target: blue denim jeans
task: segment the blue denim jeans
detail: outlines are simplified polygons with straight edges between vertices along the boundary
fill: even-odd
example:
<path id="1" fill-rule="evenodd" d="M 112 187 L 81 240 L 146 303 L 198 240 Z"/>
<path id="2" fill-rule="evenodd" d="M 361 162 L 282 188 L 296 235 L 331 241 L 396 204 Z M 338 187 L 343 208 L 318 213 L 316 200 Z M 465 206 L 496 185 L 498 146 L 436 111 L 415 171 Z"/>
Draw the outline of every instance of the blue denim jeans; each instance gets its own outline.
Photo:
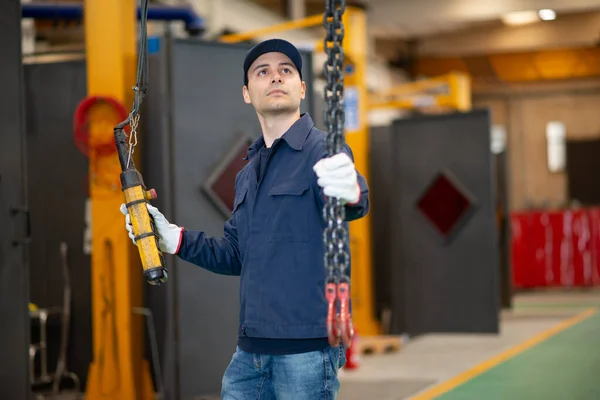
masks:
<path id="1" fill-rule="evenodd" d="M 337 376 L 339 370 L 346 362 L 344 346 L 334 348 L 328 347 L 324 350 L 298 354 L 273 356 L 252 354 L 242 351 L 238 346 L 223 377 L 221 397 L 224 400 L 336 400 L 340 385 Z"/>

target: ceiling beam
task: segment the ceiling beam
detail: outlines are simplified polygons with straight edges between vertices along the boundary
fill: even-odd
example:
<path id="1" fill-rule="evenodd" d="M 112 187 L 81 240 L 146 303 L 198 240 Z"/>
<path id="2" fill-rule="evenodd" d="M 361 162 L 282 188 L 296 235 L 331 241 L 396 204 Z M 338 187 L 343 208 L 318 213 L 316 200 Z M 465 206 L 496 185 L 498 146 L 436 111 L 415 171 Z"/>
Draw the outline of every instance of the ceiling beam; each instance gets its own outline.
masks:
<path id="1" fill-rule="evenodd" d="M 600 77 L 600 47 L 588 46 L 589 47 L 570 48 L 508 53 L 495 53 L 486 55 L 466 56 L 429 56 L 421 57 L 417 60 L 415 69 L 418 75 L 433 76 L 444 74 L 453 71 L 467 72 L 475 81 L 518 82 L 551 81 Z"/>
<path id="2" fill-rule="evenodd" d="M 598 28 L 600 24 L 600 12 L 562 15 L 554 21 L 541 22 L 523 26 L 509 27 L 499 23 L 491 27 L 484 27 L 422 38 L 419 41 L 419 54 L 423 56 L 438 56 L 443 55 L 464 56 L 504 52 L 524 51 L 555 48 L 564 48 L 596 45 L 599 39 Z"/>

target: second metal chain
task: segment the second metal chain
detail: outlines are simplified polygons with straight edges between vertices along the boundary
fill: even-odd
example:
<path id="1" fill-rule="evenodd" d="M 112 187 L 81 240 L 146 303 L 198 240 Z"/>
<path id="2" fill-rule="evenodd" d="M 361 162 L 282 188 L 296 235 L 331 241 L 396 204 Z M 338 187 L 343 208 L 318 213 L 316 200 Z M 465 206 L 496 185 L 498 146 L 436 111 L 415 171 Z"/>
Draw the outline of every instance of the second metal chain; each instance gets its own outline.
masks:
<path id="1" fill-rule="evenodd" d="M 339 200 L 329 196 L 323 209 L 323 216 L 326 222 L 323 237 L 325 249 L 324 259 L 325 267 L 328 271 L 325 294 L 329 304 L 327 322 L 329 341 L 332 346 L 337 346 L 341 340 L 348 346 L 353 334 L 352 322 L 349 313 L 350 281 L 347 272 L 349 266 L 348 241 L 348 234 L 344 224 L 345 218 L 345 209 Z M 344 52 L 343 48 L 344 30 L 342 19 L 345 9 L 345 0 L 326 0 L 326 7 L 323 23 L 326 29 L 326 36 L 324 40 L 324 49 L 327 55 L 323 71 L 327 83 L 324 90 L 324 95 L 327 106 L 324 115 L 324 121 L 328 131 L 326 143 L 326 149 L 328 156 L 332 156 L 343 151 L 345 118 L 344 109 L 344 85 L 343 74 Z M 339 314 L 337 310 L 338 301 L 340 307 Z"/>

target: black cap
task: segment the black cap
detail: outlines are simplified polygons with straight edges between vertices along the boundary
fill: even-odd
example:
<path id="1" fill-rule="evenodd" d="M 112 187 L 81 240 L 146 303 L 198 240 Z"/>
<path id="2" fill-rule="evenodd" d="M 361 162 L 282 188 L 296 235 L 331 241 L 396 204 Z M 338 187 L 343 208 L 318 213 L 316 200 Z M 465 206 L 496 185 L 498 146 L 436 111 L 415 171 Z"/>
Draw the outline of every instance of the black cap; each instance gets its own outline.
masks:
<path id="1" fill-rule="evenodd" d="M 297 48 L 289 42 L 282 39 L 269 39 L 258 44 L 248 51 L 245 58 L 243 66 L 244 72 L 244 84 L 248 85 L 248 77 L 247 73 L 249 68 L 256 59 L 262 55 L 271 52 L 277 52 L 285 54 L 290 59 L 297 69 L 302 80 L 302 58 Z"/>

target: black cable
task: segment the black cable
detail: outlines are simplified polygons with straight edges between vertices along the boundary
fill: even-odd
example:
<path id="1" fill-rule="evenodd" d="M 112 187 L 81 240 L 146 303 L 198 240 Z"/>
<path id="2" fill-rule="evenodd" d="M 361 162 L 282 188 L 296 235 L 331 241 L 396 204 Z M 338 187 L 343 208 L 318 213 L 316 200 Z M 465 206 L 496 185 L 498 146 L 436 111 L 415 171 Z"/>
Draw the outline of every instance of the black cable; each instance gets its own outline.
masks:
<path id="1" fill-rule="evenodd" d="M 138 53 L 138 60 L 136 85 L 133 89 L 135 92 L 134 100 L 132 109 L 127 119 L 116 126 L 116 129 L 122 129 L 131 122 L 131 121 L 139 112 L 143 99 L 147 92 L 148 76 L 148 63 L 147 26 L 148 0 L 141 0 L 140 15 L 140 37 Z"/>

